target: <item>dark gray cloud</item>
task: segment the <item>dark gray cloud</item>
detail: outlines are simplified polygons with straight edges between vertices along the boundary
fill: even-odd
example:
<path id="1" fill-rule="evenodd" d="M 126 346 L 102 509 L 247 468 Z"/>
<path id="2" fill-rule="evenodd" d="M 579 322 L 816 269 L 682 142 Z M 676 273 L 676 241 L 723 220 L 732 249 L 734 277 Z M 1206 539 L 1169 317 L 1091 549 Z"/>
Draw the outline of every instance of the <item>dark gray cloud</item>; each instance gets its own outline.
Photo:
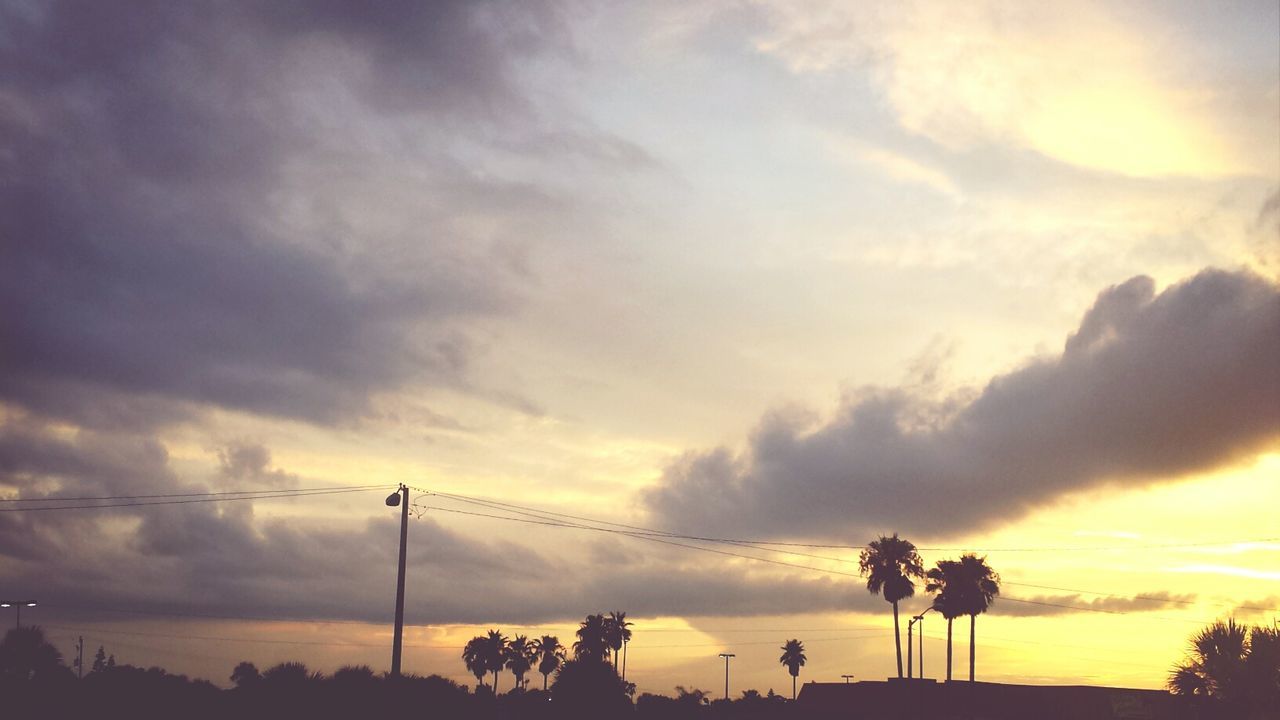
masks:
<path id="1" fill-rule="evenodd" d="M 236 441 L 218 450 L 219 470 L 221 476 L 235 485 L 263 485 L 273 488 L 288 488 L 298 485 L 298 476 L 278 468 L 271 467 L 271 451 L 264 444 L 246 441 Z"/>
<path id="2" fill-rule="evenodd" d="M 1123 613 L 1155 611 L 1168 608 L 1183 609 L 1187 603 L 1196 600 L 1196 594 L 1175 594 L 1165 591 L 1151 591 L 1128 596 L 1111 596 L 1087 598 L 1077 594 L 1045 595 L 1019 595 L 1016 600 L 998 598 L 989 610 L 990 614 L 1023 617 L 1060 615 L 1079 612 L 1096 612 Z"/>
<path id="3" fill-rule="evenodd" d="M 332 210 L 346 181 L 353 185 L 380 175 L 379 154 L 340 143 L 353 112 L 412 117 L 435 134 L 490 133 L 530 112 L 511 74 L 518 60 L 553 49 L 565 38 L 554 13 L 540 2 L 498 6 L 467 3 L 137 3 L 0 3 L 0 276 L 0 398 L 51 415 L 104 427 L 152 425 L 183 417 L 201 403 L 330 423 L 364 413 L 371 394 L 415 380 L 465 387 L 472 347 L 459 322 L 508 307 L 520 279 L 496 249 L 488 253 L 450 229 L 444 217 L 452 207 L 496 208 L 497 215 L 535 213 L 555 201 L 524 186 L 469 175 L 440 147 L 421 157 L 433 197 L 389 234 L 375 216 L 387 208 L 367 206 L 356 220 Z"/>
<path id="4" fill-rule="evenodd" d="M 668 528 L 740 537 L 825 537 L 860 542 L 878 531 L 900 530 L 916 537 L 939 538 L 1001 525 L 1058 496 L 1110 483 L 1130 486 L 1173 479 L 1251 456 L 1280 439 L 1280 288 L 1252 274 L 1207 270 L 1156 295 L 1152 279 L 1140 276 L 1102 292 L 1058 357 L 1041 359 L 991 381 L 977 396 L 958 404 L 929 400 L 908 389 L 868 389 L 846 403 L 836 418 L 816 429 L 783 412 L 766 415 L 742 454 L 723 448 L 687 454 L 666 469 L 662 482 L 644 496 L 655 521 Z"/>

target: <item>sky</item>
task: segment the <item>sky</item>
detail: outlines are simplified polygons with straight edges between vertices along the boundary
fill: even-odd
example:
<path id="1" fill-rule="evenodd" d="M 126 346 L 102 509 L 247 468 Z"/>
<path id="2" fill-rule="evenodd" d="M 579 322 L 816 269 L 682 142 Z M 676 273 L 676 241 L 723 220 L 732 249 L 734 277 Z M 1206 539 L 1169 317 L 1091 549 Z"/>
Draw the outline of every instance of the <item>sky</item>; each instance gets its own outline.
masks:
<path id="1" fill-rule="evenodd" d="M 1280 167 L 1280 7 L 1275 2 L 973 3 L 609 2 L 0 2 L 0 14 L 0 599 L 38 599 L 22 621 L 41 624 L 68 657 L 78 636 L 128 662 L 227 682 L 236 662 L 389 666 L 399 514 L 382 499 L 401 483 L 411 487 L 404 671 L 472 681 L 458 656 L 465 640 L 488 629 L 569 639 L 585 614 L 623 609 L 634 624 L 626 671 L 641 693 L 721 687 L 723 651 L 733 652 L 732 689 L 786 690 L 790 680 L 776 657 L 793 636 L 808 649 L 801 682 L 895 674 L 891 608 L 857 577 L 857 548 L 894 531 L 918 545 L 926 565 L 975 550 L 1003 577 L 1001 596 L 976 623 L 979 680 L 1160 687 L 1196 629 L 1224 616 L 1267 625 L 1280 610 Z M 227 502 L 31 511 L 43 499 L 359 487 L 360 492 Z M 925 616 L 925 676 L 943 672 L 945 624 Z M 766 548 L 618 533 L 627 526 L 686 536 L 804 544 Z M 964 675 L 968 626 L 957 623 L 955 673 Z M 903 616 L 929 606 L 921 586 Z"/>

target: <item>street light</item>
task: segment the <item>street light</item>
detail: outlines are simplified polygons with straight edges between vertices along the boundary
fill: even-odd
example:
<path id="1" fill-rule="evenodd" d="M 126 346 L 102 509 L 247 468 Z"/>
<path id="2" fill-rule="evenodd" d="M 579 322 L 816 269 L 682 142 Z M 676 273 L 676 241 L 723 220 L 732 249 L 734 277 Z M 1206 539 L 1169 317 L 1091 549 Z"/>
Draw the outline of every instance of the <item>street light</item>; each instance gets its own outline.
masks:
<path id="1" fill-rule="evenodd" d="M 846 680 L 846 684 L 849 684 L 854 675 L 848 674 L 844 674 L 840 676 Z"/>
<path id="2" fill-rule="evenodd" d="M 390 507 L 401 506 L 401 520 L 397 588 L 395 613 L 391 675 L 399 678 L 401 671 L 406 560 L 407 526 L 409 502 L 407 486 L 401 484 L 398 489 L 386 498 L 386 505 Z"/>
<path id="3" fill-rule="evenodd" d="M 726 702 L 729 698 L 729 659 L 737 656 L 732 653 L 720 653 L 719 656 L 725 659 L 725 693 L 724 695 Z"/>
<path id="4" fill-rule="evenodd" d="M 33 600 L 5 600 L 0 602 L 0 608 L 5 608 L 14 607 L 16 616 L 15 621 L 15 629 L 20 627 L 20 615 L 21 607 L 33 607 L 37 606 L 37 602 Z"/>
<path id="5" fill-rule="evenodd" d="M 919 635 L 919 670 L 918 677 L 924 679 L 923 668 L 923 627 L 922 622 L 925 614 L 935 609 L 931 605 L 918 615 L 914 616 L 909 623 L 909 645 L 908 678 L 911 678 L 911 658 L 912 626 L 917 622 L 921 623 L 921 627 Z"/>

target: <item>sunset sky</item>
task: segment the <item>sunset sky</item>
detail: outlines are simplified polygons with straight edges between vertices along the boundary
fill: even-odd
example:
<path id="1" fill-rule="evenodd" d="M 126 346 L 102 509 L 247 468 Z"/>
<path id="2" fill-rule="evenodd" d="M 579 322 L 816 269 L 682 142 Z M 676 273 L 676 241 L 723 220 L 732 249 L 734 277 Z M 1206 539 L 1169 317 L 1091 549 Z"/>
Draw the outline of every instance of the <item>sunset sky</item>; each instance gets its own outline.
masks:
<path id="1" fill-rule="evenodd" d="M 722 686 L 721 652 L 733 652 L 732 689 L 789 690 L 780 646 L 794 636 L 808 649 L 803 680 L 881 679 L 895 672 L 890 607 L 855 576 L 858 547 L 892 531 L 918 544 L 926 564 L 976 550 L 1003 576 L 1001 598 L 977 622 L 979 680 L 1161 687 L 1193 631 L 1219 617 L 1271 625 L 1280 611 L 1280 4 L 1261 2 L 896 3 L 740 2 L 0 2 L 0 599 L 38 599 L 26 613 L 70 657 L 76 636 L 124 661 L 227 683 L 236 662 L 390 666 L 399 512 L 382 501 L 401 482 L 412 489 L 404 671 L 474 683 L 458 656 L 466 640 L 489 629 L 570 640 L 583 615 L 623 609 L 634 623 L 627 675 L 643 693 Z M 41 511 L 25 500 L 376 485 L 369 491 L 288 499 Z M 803 543 L 789 552 L 515 522 L 528 508 L 688 536 Z M 925 675 L 942 674 L 944 621 L 925 619 Z M 967 674 L 968 621 L 956 624 L 956 674 Z M 904 619 L 929 605 L 922 588 L 904 607 Z M 505 511 L 427 492 L 507 503 Z"/>

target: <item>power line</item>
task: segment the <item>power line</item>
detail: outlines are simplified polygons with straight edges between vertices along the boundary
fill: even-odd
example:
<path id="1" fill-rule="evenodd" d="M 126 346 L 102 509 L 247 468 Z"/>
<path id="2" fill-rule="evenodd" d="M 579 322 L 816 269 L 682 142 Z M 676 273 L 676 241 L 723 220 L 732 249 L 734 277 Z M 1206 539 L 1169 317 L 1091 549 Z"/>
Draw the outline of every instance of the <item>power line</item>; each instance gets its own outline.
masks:
<path id="1" fill-rule="evenodd" d="M 286 488 L 255 490 L 156 494 L 101 496 L 53 496 L 37 498 L 0 498 L 0 503 L 39 502 L 107 501 L 120 500 L 159 499 L 198 497 L 292 493 L 344 490 L 358 490 L 387 487 L 384 485 L 362 485 L 360 486 L 333 486 L 306 488 Z"/>
<path id="2" fill-rule="evenodd" d="M 151 502 L 132 502 L 97 504 L 6 508 L 0 508 L 0 513 L 55 511 L 155 506 L 237 501 L 244 500 L 263 500 L 344 494 L 370 491 L 376 489 L 386 489 L 385 485 L 339 490 L 325 490 L 269 495 L 230 497 L 209 497 L 178 500 L 167 500 Z"/>
<path id="3" fill-rule="evenodd" d="M 853 550 L 861 551 L 865 546 L 841 544 L 826 544 L 739 539 L 688 535 L 538 509 L 502 502 L 410 486 L 415 490 L 431 495 L 467 502 L 573 519 L 674 538 L 744 545 Z M 1162 543 L 1115 546 L 1051 546 L 1029 547 L 917 546 L 917 550 L 932 552 L 1050 552 L 1119 551 L 1143 549 L 1167 549 L 1221 546 L 1257 543 L 1280 542 L 1280 537 L 1269 537 L 1222 541 L 1207 541 L 1183 543 Z M 831 560 L 845 562 L 849 560 L 826 557 Z"/>
<path id="4" fill-rule="evenodd" d="M 859 574 L 851 573 L 733 552 L 673 541 L 668 537 L 687 537 L 671 534 L 655 535 L 657 531 L 639 532 L 548 520 L 532 520 L 524 518 L 516 518 L 444 508 L 430 507 L 425 509 L 445 511 L 504 520 L 567 528 L 590 530 L 620 535 L 705 552 L 735 557 L 788 567 L 850 577 L 863 577 Z M 1129 612 L 1038 600 L 1001 596 L 1001 599 L 1011 602 L 1091 612 L 1119 615 L 1129 615 Z M 1166 617 L 1143 614 L 1148 619 L 1205 624 L 1205 621 Z M 484 505 L 489 501 L 478 501 L 469 498 L 463 501 Z M 536 517 L 537 511 L 522 512 L 517 510 L 511 511 Z M 602 524 L 617 525 L 623 527 L 634 527 L 601 521 Z M 448 495 L 424 491 L 429 493 L 447 497 Z M 511 505 L 497 502 L 493 505 Z M 551 515 L 565 515 L 557 513 L 547 513 Z"/>

